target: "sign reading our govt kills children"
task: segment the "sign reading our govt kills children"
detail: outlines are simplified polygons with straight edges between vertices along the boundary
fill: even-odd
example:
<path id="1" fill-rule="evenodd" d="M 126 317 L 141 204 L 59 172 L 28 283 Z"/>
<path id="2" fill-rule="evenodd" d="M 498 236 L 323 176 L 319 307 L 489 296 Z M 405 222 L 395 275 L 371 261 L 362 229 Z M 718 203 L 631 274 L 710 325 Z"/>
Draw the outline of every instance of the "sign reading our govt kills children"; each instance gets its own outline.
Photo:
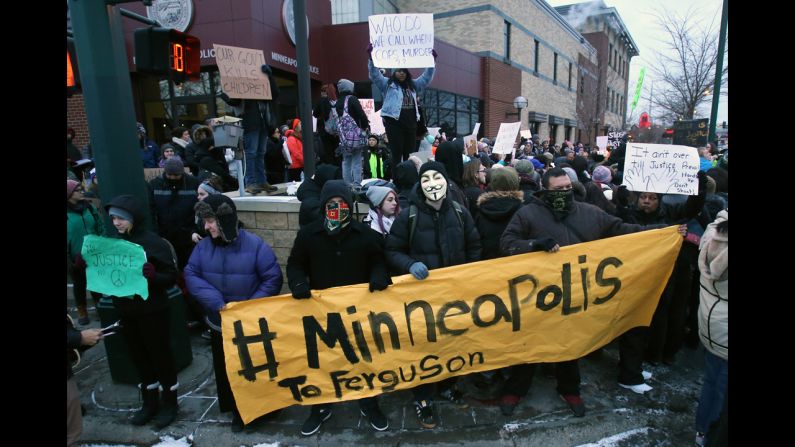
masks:
<path id="1" fill-rule="evenodd" d="M 369 33 L 370 41 L 373 47 L 372 58 L 374 66 L 381 68 L 414 68 L 435 67 L 435 63 L 432 53 L 434 46 L 434 29 L 433 14 L 384 14 L 369 16 Z"/>
<path id="2" fill-rule="evenodd" d="M 81 254 L 87 265 L 86 271 L 87 289 L 91 291 L 121 297 L 132 297 L 139 294 L 144 300 L 148 298 L 148 282 L 143 276 L 143 264 L 147 262 L 145 251 L 140 245 L 120 239 L 103 237 L 92 235 L 86 235 L 84 239 Z"/>
<path id="3" fill-rule="evenodd" d="M 268 76 L 262 72 L 261 67 L 266 63 L 263 51 L 261 50 L 213 44 L 215 51 L 215 56 L 219 71 L 223 91 L 231 98 L 243 98 L 268 100 L 273 99 Z"/>
<path id="4" fill-rule="evenodd" d="M 226 372 L 240 413 L 246 423 L 274 410 L 296 404 L 309 405 L 359 399 L 439 381 L 446 378 L 523 363 L 551 363 L 577 359 L 605 345 L 632 327 L 648 326 L 673 267 L 683 240 L 675 225 L 670 227 L 562 247 L 557 253 L 537 252 L 431 270 L 429 278 L 420 282 L 410 274 L 393 277 L 394 284 L 384 290 L 370 293 L 368 283 L 314 290 L 310 299 L 297 301 L 288 294 L 229 303 L 221 313 Z"/>
<path id="5" fill-rule="evenodd" d="M 697 195 L 698 185 L 697 173 L 700 167 L 697 148 L 675 145 L 628 143 L 626 147 L 626 153 L 623 183 L 629 190 L 662 193 Z"/>

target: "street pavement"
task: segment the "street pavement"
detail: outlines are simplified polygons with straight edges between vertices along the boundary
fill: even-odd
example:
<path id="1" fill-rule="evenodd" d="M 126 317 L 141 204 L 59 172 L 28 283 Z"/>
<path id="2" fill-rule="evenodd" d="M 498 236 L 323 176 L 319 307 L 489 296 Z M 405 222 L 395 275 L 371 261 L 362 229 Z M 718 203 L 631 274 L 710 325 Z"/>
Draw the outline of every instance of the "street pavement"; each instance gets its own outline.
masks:
<path id="1" fill-rule="evenodd" d="M 305 406 L 286 407 L 274 420 L 256 421 L 239 434 L 231 431 L 231 413 L 219 413 L 209 340 L 203 339 L 197 330 L 190 333 L 193 361 L 179 373 L 179 410 L 177 421 L 159 432 L 150 426 L 134 427 L 127 420 L 141 405 L 136 385 L 116 383 L 112 380 L 104 341 L 84 352 L 80 363 L 75 369 L 75 376 L 86 412 L 80 446 L 99 444 L 150 447 L 169 437 L 183 440 L 177 445 L 192 445 L 201 447 L 308 446 L 532 446 L 555 447 L 587 446 L 612 447 L 692 446 L 694 438 L 694 418 L 702 381 L 703 349 L 694 350 L 683 348 L 673 365 L 643 366 L 654 375 L 648 382 L 655 389 L 641 396 L 616 385 L 618 348 L 615 342 L 606 346 L 599 354 L 580 360 L 582 381 L 581 392 L 587 411 L 585 418 L 576 418 L 555 392 L 555 380 L 538 367 L 530 392 L 510 417 L 503 416 L 497 406 L 487 400 L 478 400 L 473 397 L 488 398 L 467 379 L 460 380 L 470 408 L 460 410 L 448 402 L 435 401 L 439 423 L 435 429 L 424 429 L 417 422 L 409 390 L 380 395 L 380 407 L 391 423 L 388 431 L 376 432 L 359 413 L 358 403 L 345 402 L 334 405 L 332 418 L 313 436 L 304 437 L 298 432 L 309 411 Z M 67 287 L 68 307 L 77 321 L 71 287 Z M 96 310 L 90 310 L 91 322 L 87 327 L 100 327 Z"/>

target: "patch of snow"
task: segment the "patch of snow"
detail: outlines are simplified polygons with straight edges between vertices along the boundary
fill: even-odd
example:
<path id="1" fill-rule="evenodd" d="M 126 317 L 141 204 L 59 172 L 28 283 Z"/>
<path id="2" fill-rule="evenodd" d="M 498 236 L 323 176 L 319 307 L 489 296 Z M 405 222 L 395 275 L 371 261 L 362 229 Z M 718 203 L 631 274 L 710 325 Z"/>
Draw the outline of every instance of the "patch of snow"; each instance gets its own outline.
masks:
<path id="1" fill-rule="evenodd" d="M 253 447 L 279 447 L 279 443 L 277 442 L 273 442 L 275 443 L 263 443 L 254 445 Z"/>
<path id="2" fill-rule="evenodd" d="M 595 443 L 584 444 L 576 447 L 617 447 L 619 441 L 626 439 L 637 434 L 646 434 L 651 429 L 648 427 L 642 427 L 644 428 L 635 429 L 614 435 L 600 440 Z"/>
<path id="3" fill-rule="evenodd" d="M 151 447 L 191 447 L 192 443 L 186 438 L 188 437 L 183 437 L 179 439 L 175 439 L 170 436 L 165 436 L 160 438 L 160 442 Z"/>

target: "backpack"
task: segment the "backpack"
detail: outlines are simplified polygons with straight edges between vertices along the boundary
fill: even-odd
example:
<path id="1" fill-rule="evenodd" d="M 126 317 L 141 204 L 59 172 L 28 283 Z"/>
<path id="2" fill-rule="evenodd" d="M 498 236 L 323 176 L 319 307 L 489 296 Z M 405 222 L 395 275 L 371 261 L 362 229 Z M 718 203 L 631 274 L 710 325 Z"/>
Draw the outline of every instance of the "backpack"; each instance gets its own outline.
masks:
<path id="1" fill-rule="evenodd" d="M 413 203 L 409 206 L 409 226 L 410 230 L 409 235 L 409 247 L 413 246 L 412 245 L 413 239 L 416 227 L 418 207 Z M 452 205 L 456 212 L 455 214 L 463 231 L 464 227 L 463 218 L 462 219 L 463 210 L 461 206 L 457 201 L 451 200 Z"/>
<path id="2" fill-rule="evenodd" d="M 329 118 L 325 122 L 324 126 L 326 133 L 333 135 L 339 135 L 338 125 L 339 127 L 339 117 L 336 110 L 336 100 L 332 100 L 334 101 L 330 101 L 331 106 L 331 110 L 329 114 Z"/>
<path id="3" fill-rule="evenodd" d="M 366 133 L 361 129 L 350 115 L 348 111 L 348 101 L 351 95 L 345 98 L 343 114 L 338 123 L 340 144 L 339 149 L 342 155 L 349 155 L 356 149 L 366 145 L 367 141 Z"/>

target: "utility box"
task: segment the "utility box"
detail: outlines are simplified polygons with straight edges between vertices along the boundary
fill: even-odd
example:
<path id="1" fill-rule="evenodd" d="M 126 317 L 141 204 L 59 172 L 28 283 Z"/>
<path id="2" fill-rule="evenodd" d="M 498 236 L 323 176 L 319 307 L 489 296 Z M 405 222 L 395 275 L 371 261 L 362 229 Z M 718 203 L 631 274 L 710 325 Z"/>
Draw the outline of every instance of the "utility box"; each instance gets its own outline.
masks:
<path id="1" fill-rule="evenodd" d="M 186 313 L 184 298 L 180 288 L 175 286 L 168 290 L 168 296 L 170 311 L 170 344 L 177 373 L 192 363 L 192 351 L 185 317 Z M 105 348 L 111 374 L 113 381 L 118 383 L 137 384 L 141 382 L 130 355 L 129 349 L 123 334 L 118 333 L 112 336 L 103 339 L 103 344 Z M 120 319 L 118 312 L 113 304 L 113 299 L 104 295 L 100 300 L 97 308 L 102 327 L 107 327 Z"/>
<path id="2" fill-rule="evenodd" d="M 237 148 L 240 140 L 243 134 L 243 129 L 240 125 L 233 123 L 221 123 L 213 126 L 213 137 L 214 135 L 215 146 L 222 147 L 220 146 Z"/>

